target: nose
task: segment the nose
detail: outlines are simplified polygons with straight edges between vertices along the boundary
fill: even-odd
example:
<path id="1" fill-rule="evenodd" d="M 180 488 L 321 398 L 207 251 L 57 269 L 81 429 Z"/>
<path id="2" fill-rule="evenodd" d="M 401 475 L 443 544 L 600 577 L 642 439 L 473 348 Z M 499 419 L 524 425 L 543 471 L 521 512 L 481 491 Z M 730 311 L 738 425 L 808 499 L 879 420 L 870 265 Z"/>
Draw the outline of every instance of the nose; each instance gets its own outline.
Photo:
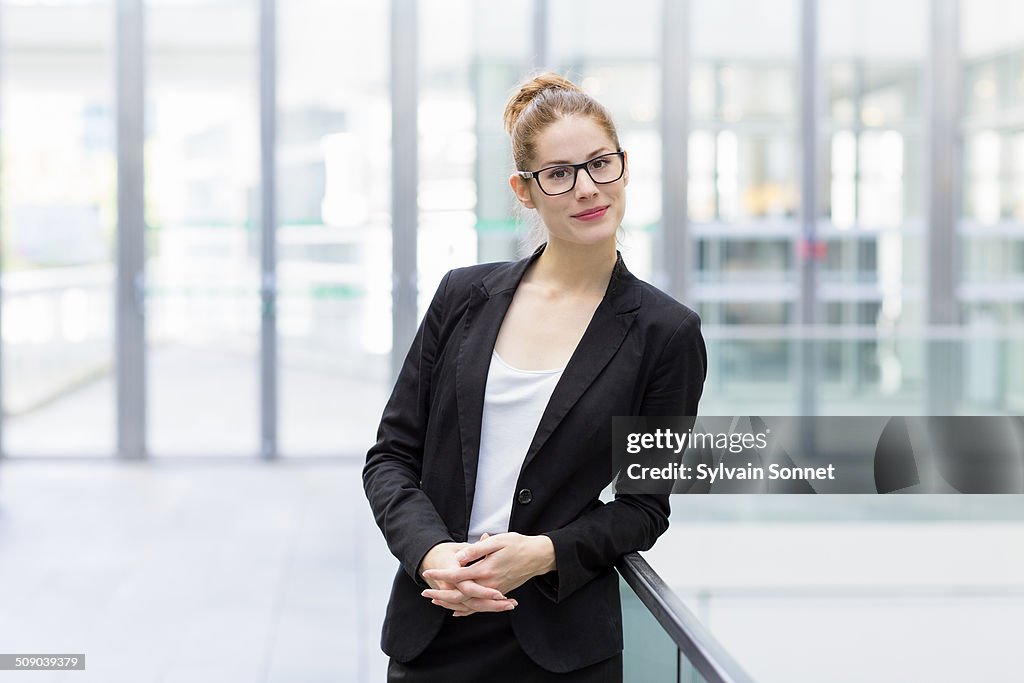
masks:
<path id="1" fill-rule="evenodd" d="M 587 171 L 581 168 L 576 176 L 575 192 L 575 196 L 581 199 L 593 196 L 597 193 L 598 189 Z"/>

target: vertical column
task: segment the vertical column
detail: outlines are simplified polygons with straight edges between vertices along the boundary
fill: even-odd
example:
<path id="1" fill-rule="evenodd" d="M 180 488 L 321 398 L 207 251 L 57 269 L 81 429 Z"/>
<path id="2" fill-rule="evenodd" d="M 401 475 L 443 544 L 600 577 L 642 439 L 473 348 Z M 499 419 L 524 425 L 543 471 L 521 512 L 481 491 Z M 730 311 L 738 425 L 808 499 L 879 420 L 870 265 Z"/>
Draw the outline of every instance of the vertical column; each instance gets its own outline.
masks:
<path id="1" fill-rule="evenodd" d="M 798 252 L 800 260 L 800 294 L 799 323 L 803 326 L 813 325 L 818 321 L 817 270 L 817 231 L 819 183 L 819 138 L 818 133 L 820 85 L 818 76 L 817 15 L 817 0 L 801 0 L 800 90 L 800 181 L 801 193 L 799 222 L 801 233 Z M 800 415 L 813 416 L 817 410 L 817 379 L 819 342 L 806 336 L 800 339 L 799 367 L 800 388 L 799 401 Z"/>
<path id="2" fill-rule="evenodd" d="M 697 264 L 691 256 L 688 226 L 688 160 L 690 51 L 690 0 L 662 0 L 661 85 L 662 200 L 661 245 L 655 263 L 653 283 L 681 302 L 686 302 L 690 272 Z"/>
<path id="3" fill-rule="evenodd" d="M 416 0 L 391 0 L 391 13 L 390 78 L 392 130 L 392 306 L 393 341 L 391 356 L 392 378 L 397 376 L 415 333 L 417 322 L 417 226 L 418 218 L 417 187 L 418 183 L 417 124 L 417 21 Z"/>
<path id="4" fill-rule="evenodd" d="M 551 69 L 549 62 L 548 35 L 548 0 L 534 0 L 532 23 L 532 53 L 531 58 L 534 69 Z"/>
<path id="5" fill-rule="evenodd" d="M 261 333 L 260 356 L 260 392 L 261 458 L 276 459 L 278 448 L 276 295 L 276 233 L 277 225 L 276 202 L 276 55 L 276 0 L 260 0 L 260 38 L 259 47 L 261 147 L 261 233 Z"/>
<path id="6" fill-rule="evenodd" d="M 146 458 L 145 284 L 145 256 L 144 173 L 143 151 L 144 139 L 144 41 L 143 0 L 116 0 L 116 87 L 117 109 L 117 241 L 116 338 L 115 342 L 117 411 L 117 453 L 120 458 Z"/>
<path id="7" fill-rule="evenodd" d="M 957 0 L 932 0 L 931 7 L 929 52 L 927 85 L 929 162 L 927 181 L 928 212 L 927 221 L 927 318 L 929 326 L 947 327 L 960 322 L 956 292 L 959 269 L 956 254 L 957 223 L 960 189 L 957 171 L 961 139 L 958 128 L 961 97 L 961 79 L 958 30 L 959 8 Z M 931 415 L 952 414 L 955 408 L 960 369 L 959 356 L 955 341 L 931 338 L 927 342 L 927 412 Z"/>

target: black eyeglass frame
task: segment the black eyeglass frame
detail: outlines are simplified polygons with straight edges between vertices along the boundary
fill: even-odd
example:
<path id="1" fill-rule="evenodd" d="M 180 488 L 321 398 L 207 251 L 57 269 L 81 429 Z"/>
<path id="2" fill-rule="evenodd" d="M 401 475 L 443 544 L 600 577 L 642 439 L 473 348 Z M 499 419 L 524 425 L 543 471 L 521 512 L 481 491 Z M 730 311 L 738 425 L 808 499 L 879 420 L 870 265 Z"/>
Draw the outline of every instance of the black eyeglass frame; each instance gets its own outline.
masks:
<path id="1" fill-rule="evenodd" d="M 583 169 L 595 184 L 608 184 L 616 182 L 623 177 L 625 170 L 624 150 L 620 149 L 614 152 L 599 155 L 579 164 L 556 164 L 533 171 L 516 171 L 520 178 L 527 180 L 532 178 L 536 180 L 539 187 L 543 193 L 549 196 L 557 196 L 573 191 L 578 178 L 579 171 Z M 555 168 L 573 168 L 574 174 L 573 181 L 570 187 L 563 191 L 555 193 L 549 193 L 543 187 L 538 177 L 540 173 Z M 618 156 L 621 162 L 620 175 L 614 179 L 609 181 L 595 181 L 587 166 L 595 160 L 609 156 Z"/>

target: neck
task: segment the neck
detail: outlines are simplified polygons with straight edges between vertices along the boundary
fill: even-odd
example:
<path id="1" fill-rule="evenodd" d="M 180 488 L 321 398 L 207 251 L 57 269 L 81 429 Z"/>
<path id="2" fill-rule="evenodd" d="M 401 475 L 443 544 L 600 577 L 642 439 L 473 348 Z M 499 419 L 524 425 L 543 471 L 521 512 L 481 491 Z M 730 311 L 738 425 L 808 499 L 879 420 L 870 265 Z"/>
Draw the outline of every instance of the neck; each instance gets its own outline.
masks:
<path id="1" fill-rule="evenodd" d="M 546 247 L 532 268 L 532 280 L 537 283 L 567 293 L 604 295 L 610 279 L 617 257 L 614 237 L 605 242 L 592 245 L 580 245 L 550 237 Z"/>

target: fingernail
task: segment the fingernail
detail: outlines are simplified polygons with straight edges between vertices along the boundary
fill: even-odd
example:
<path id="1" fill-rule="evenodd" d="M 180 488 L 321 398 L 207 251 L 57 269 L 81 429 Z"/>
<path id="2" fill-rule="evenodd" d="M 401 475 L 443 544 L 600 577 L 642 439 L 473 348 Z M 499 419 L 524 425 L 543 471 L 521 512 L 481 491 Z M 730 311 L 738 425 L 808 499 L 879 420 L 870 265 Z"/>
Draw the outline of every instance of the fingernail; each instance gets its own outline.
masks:
<path id="1" fill-rule="evenodd" d="M 512 603 L 513 604 L 509 604 L 505 609 L 505 611 L 508 611 L 514 609 L 516 606 L 516 604 Z"/>

